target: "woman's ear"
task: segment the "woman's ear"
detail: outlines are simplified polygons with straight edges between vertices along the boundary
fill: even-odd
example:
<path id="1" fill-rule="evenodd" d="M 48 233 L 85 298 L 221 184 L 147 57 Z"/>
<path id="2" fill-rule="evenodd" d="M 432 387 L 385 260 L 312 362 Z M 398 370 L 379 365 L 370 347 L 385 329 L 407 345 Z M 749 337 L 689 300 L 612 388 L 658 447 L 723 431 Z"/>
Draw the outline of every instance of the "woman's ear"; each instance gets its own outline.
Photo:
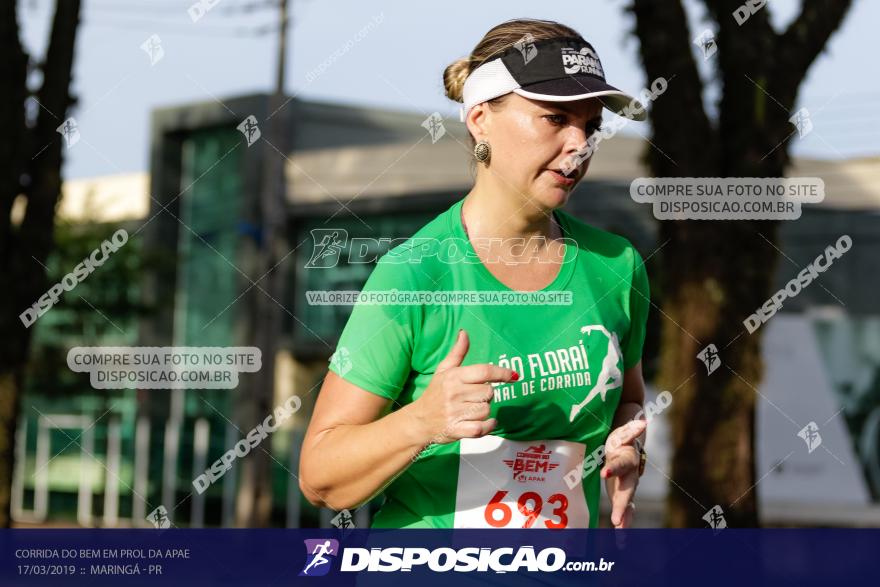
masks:
<path id="1" fill-rule="evenodd" d="M 488 135 L 489 125 L 490 113 L 485 103 L 481 103 L 472 107 L 465 120 L 468 130 L 477 142 Z"/>

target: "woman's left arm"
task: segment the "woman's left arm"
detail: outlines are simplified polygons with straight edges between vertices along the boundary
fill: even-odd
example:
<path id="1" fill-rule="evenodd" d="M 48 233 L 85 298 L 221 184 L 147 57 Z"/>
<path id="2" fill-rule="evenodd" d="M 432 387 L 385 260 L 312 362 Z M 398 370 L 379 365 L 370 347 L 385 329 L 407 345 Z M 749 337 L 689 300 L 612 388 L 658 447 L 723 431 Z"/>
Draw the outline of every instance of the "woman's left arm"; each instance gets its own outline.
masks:
<path id="1" fill-rule="evenodd" d="M 614 417 L 611 431 L 605 445 L 605 463 L 600 476 L 606 480 L 606 489 L 612 505 L 611 521 L 614 528 L 628 528 L 631 524 L 634 507 L 630 507 L 638 484 L 640 455 L 635 446 L 636 438 L 644 447 L 647 422 L 642 418 L 634 420 L 635 416 L 643 409 L 645 394 L 641 361 L 625 371 L 623 375 L 623 384 L 620 401 Z"/>
<path id="2" fill-rule="evenodd" d="M 643 378 L 641 361 L 623 372 L 623 384 L 620 401 L 613 420 L 612 430 L 624 425 L 631 420 L 637 414 L 643 410 L 645 398 L 645 386 Z M 643 432 L 638 438 L 644 447 L 645 435 Z"/>

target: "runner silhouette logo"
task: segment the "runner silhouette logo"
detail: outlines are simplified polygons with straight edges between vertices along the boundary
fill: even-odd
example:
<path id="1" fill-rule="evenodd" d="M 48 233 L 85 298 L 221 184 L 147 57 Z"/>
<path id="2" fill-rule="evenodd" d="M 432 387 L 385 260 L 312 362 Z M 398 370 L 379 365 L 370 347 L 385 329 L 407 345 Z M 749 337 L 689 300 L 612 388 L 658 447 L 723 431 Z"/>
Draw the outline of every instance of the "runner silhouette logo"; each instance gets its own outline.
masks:
<path id="1" fill-rule="evenodd" d="M 327 574 L 332 566 L 332 562 L 339 552 L 339 544 L 337 540 L 333 539 L 305 539 L 304 541 L 307 553 L 307 559 L 304 567 L 299 576 L 322 576 Z"/>

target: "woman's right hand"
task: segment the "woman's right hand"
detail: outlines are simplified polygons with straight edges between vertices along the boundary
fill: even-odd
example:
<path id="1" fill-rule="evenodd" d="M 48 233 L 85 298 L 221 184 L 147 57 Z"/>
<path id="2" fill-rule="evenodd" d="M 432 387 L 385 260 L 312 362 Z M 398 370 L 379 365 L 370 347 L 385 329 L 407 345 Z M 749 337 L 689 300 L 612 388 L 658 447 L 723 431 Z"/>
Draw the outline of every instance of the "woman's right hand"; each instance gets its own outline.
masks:
<path id="1" fill-rule="evenodd" d="M 489 364 L 461 365 L 469 349 L 469 339 L 465 330 L 461 329 L 454 345 L 447 356 L 440 362 L 430 383 L 421 396 L 409 405 L 410 412 L 417 420 L 419 429 L 429 443 L 445 444 L 464 438 L 478 438 L 489 434 L 497 424 L 496 418 L 489 418 L 491 402 L 495 394 L 491 382 L 516 382 L 520 377 L 514 370 Z"/>

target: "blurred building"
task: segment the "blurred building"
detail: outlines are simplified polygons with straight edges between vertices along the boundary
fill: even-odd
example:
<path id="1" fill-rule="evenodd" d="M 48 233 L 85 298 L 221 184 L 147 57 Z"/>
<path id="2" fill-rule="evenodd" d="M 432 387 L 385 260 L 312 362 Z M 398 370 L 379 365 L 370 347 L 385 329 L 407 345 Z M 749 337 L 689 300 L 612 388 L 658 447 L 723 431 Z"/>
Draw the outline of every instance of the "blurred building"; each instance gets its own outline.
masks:
<path id="1" fill-rule="evenodd" d="M 141 235 L 138 246 L 169 261 L 145 274 L 136 287 L 145 301 L 171 299 L 109 338 L 131 340 L 128 344 L 210 346 L 243 345 L 253 313 L 249 300 L 261 292 L 255 254 L 262 237 L 257 204 L 262 187 L 263 156 L 285 157 L 288 256 L 284 260 L 283 338 L 276 365 L 276 405 L 294 393 L 304 400 L 294 422 L 271 437 L 276 519 L 290 526 L 328 524 L 334 512 L 317 512 L 301 498 L 296 480 L 298 446 L 329 359 L 350 307 L 307 305 L 306 290 L 360 289 L 372 265 L 347 263 L 326 270 L 304 270 L 314 250 L 313 230 L 344 229 L 349 238 L 406 238 L 469 191 L 472 181 L 465 126 L 456 120 L 442 120 L 442 130 L 425 124 L 431 113 L 409 113 L 292 99 L 288 105 L 290 150 L 284 156 L 262 138 L 250 145 L 237 126 L 250 115 L 263 122 L 270 116 L 265 95 L 254 95 L 162 109 L 153 112 L 149 187 L 143 175 L 66 182 L 62 213 L 78 222 L 131 223 Z M 854 248 L 763 327 L 767 373 L 758 404 L 758 493 L 764 521 L 769 524 L 880 525 L 880 316 L 877 300 L 876 254 L 880 251 L 880 158 L 843 161 L 796 160 L 790 175 L 822 177 L 826 185 L 826 201 L 806 207 L 798 222 L 783 222 L 776 282 L 779 289 L 843 233 L 851 236 Z M 192 494 L 192 480 L 244 435 L 233 423 L 233 393 L 249 394 L 251 382 L 245 375 L 238 391 L 126 391 L 110 396 L 92 391 L 83 377 L 75 397 L 56 398 L 41 388 L 31 388 L 23 404 L 15 494 L 15 518 L 35 522 L 64 518 L 95 525 L 143 525 L 152 510 L 162 504 L 176 525 L 232 525 L 237 481 L 234 468 L 202 495 Z M 629 198 L 629 183 L 648 174 L 639 157 L 647 145 L 641 137 L 621 135 L 602 143 L 586 179 L 573 194 L 566 210 L 587 222 L 628 237 L 647 259 L 658 248 L 657 227 L 650 208 Z M 649 432 L 651 462 L 640 488 L 640 524 L 657 524 L 664 494 L 669 488 L 667 431 L 661 416 Z M 644 362 L 649 377 L 656 366 L 660 313 L 653 308 Z M 809 453 L 798 431 L 813 421 L 822 435 L 822 447 Z M 358 527 L 368 524 L 369 507 L 355 513 Z M 83 344 L 79 332 L 67 332 L 68 346 Z M 54 323 L 40 321 L 38 333 L 47 333 Z"/>

